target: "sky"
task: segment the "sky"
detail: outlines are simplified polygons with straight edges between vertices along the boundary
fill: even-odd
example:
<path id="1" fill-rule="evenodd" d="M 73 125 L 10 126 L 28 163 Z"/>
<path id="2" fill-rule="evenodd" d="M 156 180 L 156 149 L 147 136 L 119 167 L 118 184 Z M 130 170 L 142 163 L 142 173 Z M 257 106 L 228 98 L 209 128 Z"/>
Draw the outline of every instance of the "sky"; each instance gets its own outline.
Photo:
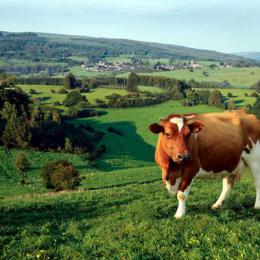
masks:
<path id="1" fill-rule="evenodd" d="M 0 0 L 0 31 L 25 32 L 42 32 L 114 38 L 121 38 L 179 45 L 196 48 L 214 50 L 229 53 L 244 51 L 260 51 L 260 0 L 254 0 L 142 0 Z"/>

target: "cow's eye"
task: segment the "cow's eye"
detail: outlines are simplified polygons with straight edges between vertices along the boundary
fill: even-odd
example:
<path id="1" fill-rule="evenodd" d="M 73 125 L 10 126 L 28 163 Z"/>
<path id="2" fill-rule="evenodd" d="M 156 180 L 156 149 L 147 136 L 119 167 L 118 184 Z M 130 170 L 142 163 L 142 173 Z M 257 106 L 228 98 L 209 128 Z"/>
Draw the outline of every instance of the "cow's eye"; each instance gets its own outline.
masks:
<path id="1" fill-rule="evenodd" d="M 170 138 L 170 134 L 169 133 L 165 133 L 166 137 L 169 138 Z"/>

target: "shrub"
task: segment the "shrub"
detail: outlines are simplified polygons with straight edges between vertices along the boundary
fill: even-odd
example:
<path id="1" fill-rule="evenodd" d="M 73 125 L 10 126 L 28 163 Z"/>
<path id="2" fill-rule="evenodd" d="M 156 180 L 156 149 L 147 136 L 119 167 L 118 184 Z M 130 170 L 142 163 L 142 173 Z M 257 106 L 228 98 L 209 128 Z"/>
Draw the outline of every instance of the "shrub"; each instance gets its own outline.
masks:
<path id="1" fill-rule="evenodd" d="M 258 92 L 260 92 L 260 80 L 252 86 L 250 87 L 253 89 L 257 91 Z"/>
<path id="2" fill-rule="evenodd" d="M 15 167 L 17 171 L 21 173 L 22 172 L 24 172 L 29 168 L 30 164 L 25 154 L 26 153 L 20 152 L 18 152 L 15 157 Z"/>
<path id="3" fill-rule="evenodd" d="M 63 104 L 61 102 L 57 101 L 55 101 L 54 104 L 54 106 L 61 106 Z"/>
<path id="4" fill-rule="evenodd" d="M 30 95 L 37 94 L 37 91 L 34 89 L 30 89 L 29 92 Z"/>
<path id="5" fill-rule="evenodd" d="M 260 97 L 257 97 L 257 99 L 254 105 L 248 108 L 250 112 L 251 113 L 255 114 L 259 119 L 260 117 Z"/>
<path id="6" fill-rule="evenodd" d="M 258 97 L 259 95 L 255 92 L 254 91 L 251 95 L 251 97 Z"/>
<path id="7" fill-rule="evenodd" d="M 57 191 L 74 189 L 75 187 L 79 186 L 81 179 L 79 173 L 71 163 L 65 160 L 60 160 L 58 161 L 50 162 L 45 165 L 42 169 L 41 175 L 43 179 L 45 186 L 50 189 L 54 189 Z"/>
<path id="8" fill-rule="evenodd" d="M 25 173 L 28 168 L 29 168 L 30 164 L 26 156 L 23 152 L 18 152 L 15 157 L 15 167 L 20 176 L 19 182 L 21 186 L 25 184 Z"/>
<path id="9" fill-rule="evenodd" d="M 210 94 L 208 102 L 209 105 L 218 106 L 219 106 L 219 107 L 223 105 L 225 100 L 224 101 L 224 96 L 222 94 L 219 90 L 213 90 L 215 91 L 211 91 Z"/>
<path id="10" fill-rule="evenodd" d="M 232 98 L 233 96 L 234 95 L 230 92 L 228 92 L 227 95 L 228 98 Z"/>
<path id="11" fill-rule="evenodd" d="M 65 151 L 71 153 L 73 152 L 73 144 L 71 140 L 69 139 L 71 138 L 65 138 L 65 142 L 64 147 Z"/>
<path id="12" fill-rule="evenodd" d="M 236 106 L 234 100 L 231 100 L 227 102 L 226 105 L 226 109 L 228 110 L 232 110 L 236 109 Z"/>
<path id="13" fill-rule="evenodd" d="M 82 101 L 87 101 L 85 96 L 80 93 L 79 91 L 75 90 L 74 90 L 67 94 L 67 95 L 63 103 L 64 105 L 68 107 L 76 105 Z"/>
<path id="14" fill-rule="evenodd" d="M 57 92 L 53 89 L 52 88 L 50 92 L 53 94 L 55 94 Z"/>
<path id="15" fill-rule="evenodd" d="M 63 88 L 59 90 L 58 93 L 61 94 L 68 94 L 68 91 L 65 89 Z"/>

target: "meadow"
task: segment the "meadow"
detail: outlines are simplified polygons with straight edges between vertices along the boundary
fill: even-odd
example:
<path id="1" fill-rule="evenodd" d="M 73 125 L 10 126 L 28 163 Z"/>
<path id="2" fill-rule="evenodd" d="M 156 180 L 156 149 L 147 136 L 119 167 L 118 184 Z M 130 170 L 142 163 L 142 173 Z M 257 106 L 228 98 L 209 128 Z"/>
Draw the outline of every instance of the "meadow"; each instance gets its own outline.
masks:
<path id="1" fill-rule="evenodd" d="M 57 92 L 63 88 L 63 86 L 49 85 L 27 85 L 23 84 L 25 85 L 17 85 L 20 87 L 27 93 L 32 89 L 36 90 L 38 94 L 31 94 L 32 98 L 39 98 L 41 99 L 41 103 L 47 105 L 54 105 L 55 102 L 63 102 L 65 98 L 66 94 L 52 93 L 51 90 L 55 90 L 55 92 Z M 101 88 L 97 88 L 92 90 L 88 93 L 83 93 L 87 98 L 88 101 L 93 105 L 95 104 L 95 100 L 97 99 L 106 100 L 105 96 L 113 95 L 111 94 L 127 95 L 128 93 L 125 89 Z M 165 90 L 163 90 L 161 88 L 145 86 L 138 86 L 139 91 L 147 91 L 155 93 L 161 93 Z"/>
<path id="2" fill-rule="evenodd" d="M 231 93 L 232 95 L 233 96 L 228 98 L 229 100 L 233 100 L 237 108 L 243 108 L 250 104 L 252 105 L 255 103 L 256 99 L 256 98 L 251 96 L 255 91 L 251 89 L 246 89 L 228 88 L 221 88 L 217 89 L 216 87 L 216 90 L 218 90 L 227 98 L 228 93 Z M 201 88 L 196 89 L 195 87 L 196 90 L 201 90 Z M 249 96 L 245 96 L 246 93 Z"/>
<path id="3" fill-rule="evenodd" d="M 260 67 L 238 68 L 218 68 L 212 69 L 208 67 L 205 67 L 201 69 L 196 69 L 192 72 L 188 69 L 177 70 L 161 72 L 143 73 L 145 75 L 162 76 L 166 77 L 175 78 L 188 81 L 192 79 L 199 81 L 211 81 L 222 82 L 226 80 L 232 85 L 229 87 L 242 88 L 248 88 L 255 84 L 260 78 Z M 128 72 L 123 74 L 119 74 L 118 77 L 128 77 Z M 209 76 L 204 76 L 202 72 L 207 72 Z"/>
<path id="4" fill-rule="evenodd" d="M 220 111 L 220 109 L 203 105 L 192 107 L 184 107 L 177 101 L 170 101 L 159 105 L 141 108 L 117 109 L 106 109 L 107 113 L 99 117 L 77 119 L 71 122 L 75 124 L 90 124 L 106 133 L 100 143 L 107 146 L 107 152 L 96 162 L 96 166 L 90 166 L 81 156 L 69 154 L 37 152 L 30 150 L 24 151 L 31 163 L 27 176 L 27 184 L 23 187 L 18 185 L 18 176 L 13 165 L 14 157 L 17 150 L 0 150 L 1 165 L 0 172 L 0 259 L 93 259 L 97 258 L 110 259 L 248 259 L 259 259 L 260 229 L 260 214 L 252 208 L 254 203 L 255 193 L 251 175 L 247 171 L 241 181 L 236 183 L 230 198 L 221 210 L 213 211 L 209 208 L 216 200 L 221 190 L 222 184 L 221 180 L 197 180 L 192 188 L 188 202 L 188 211 L 186 216 L 179 220 L 173 219 L 178 200 L 168 193 L 162 184 L 160 171 L 154 162 L 154 149 L 157 137 L 148 131 L 148 124 L 158 122 L 158 118 L 173 113 L 209 112 Z M 77 191 L 56 193 L 50 191 L 43 187 L 40 175 L 40 169 L 47 161 L 61 159 L 70 160 L 85 178 Z M 107 130 L 111 126 L 121 131 L 124 135 L 118 135 Z"/>

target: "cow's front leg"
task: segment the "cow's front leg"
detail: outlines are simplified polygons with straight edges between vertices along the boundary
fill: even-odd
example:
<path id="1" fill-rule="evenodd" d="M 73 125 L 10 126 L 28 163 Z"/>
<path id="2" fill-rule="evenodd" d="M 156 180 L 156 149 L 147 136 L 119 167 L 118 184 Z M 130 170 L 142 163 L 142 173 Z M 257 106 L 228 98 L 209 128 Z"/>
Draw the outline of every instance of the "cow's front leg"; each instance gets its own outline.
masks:
<path id="1" fill-rule="evenodd" d="M 184 214 L 185 216 L 186 210 L 186 201 L 190 190 L 191 184 L 184 190 L 185 191 L 180 190 L 177 192 L 178 206 L 177 210 L 175 214 L 175 218 L 181 218 Z"/>
<path id="2" fill-rule="evenodd" d="M 212 209 L 217 209 L 221 207 L 228 196 L 229 195 L 234 184 L 235 175 L 230 175 L 224 178 L 223 179 L 223 186 L 222 191 L 218 199 L 215 204 L 212 205 Z"/>

